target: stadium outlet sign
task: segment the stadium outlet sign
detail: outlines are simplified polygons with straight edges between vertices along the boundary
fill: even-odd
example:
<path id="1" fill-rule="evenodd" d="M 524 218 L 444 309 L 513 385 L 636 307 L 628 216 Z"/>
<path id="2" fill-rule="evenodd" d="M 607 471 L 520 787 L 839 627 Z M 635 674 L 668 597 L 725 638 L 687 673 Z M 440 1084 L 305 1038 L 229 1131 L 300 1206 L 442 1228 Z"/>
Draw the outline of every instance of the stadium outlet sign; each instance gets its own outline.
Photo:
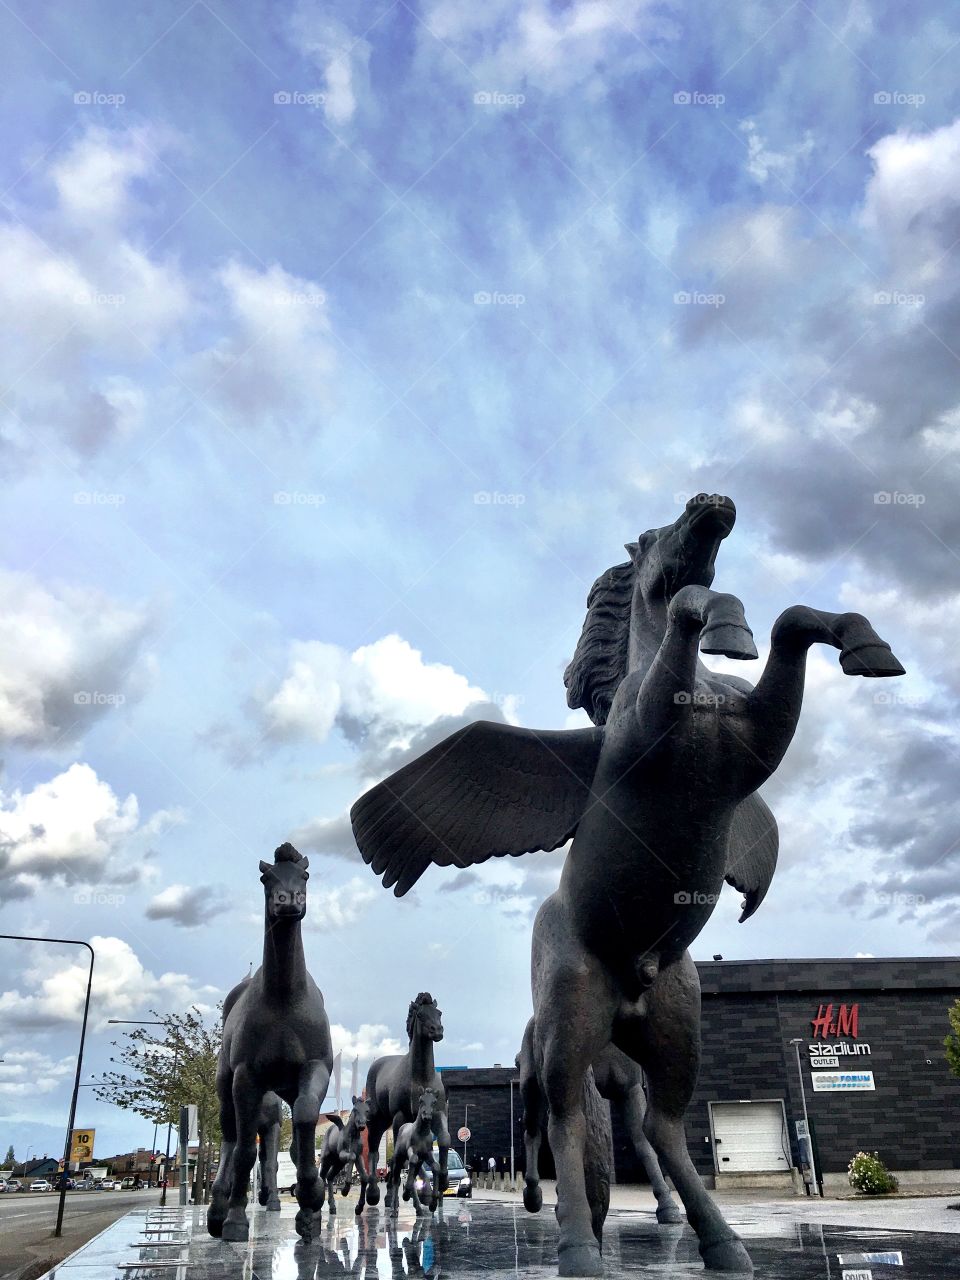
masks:
<path id="1" fill-rule="evenodd" d="M 871 1044 L 859 1041 L 859 1003 L 847 1004 L 820 1003 L 816 1017 L 811 1020 L 813 1040 L 808 1047 L 811 1068 L 823 1071 L 822 1075 L 815 1074 L 813 1078 L 814 1090 L 818 1092 L 856 1090 L 874 1090 L 873 1071 L 840 1071 L 842 1060 L 847 1059 L 843 1066 L 853 1066 L 849 1059 L 871 1055 Z"/>

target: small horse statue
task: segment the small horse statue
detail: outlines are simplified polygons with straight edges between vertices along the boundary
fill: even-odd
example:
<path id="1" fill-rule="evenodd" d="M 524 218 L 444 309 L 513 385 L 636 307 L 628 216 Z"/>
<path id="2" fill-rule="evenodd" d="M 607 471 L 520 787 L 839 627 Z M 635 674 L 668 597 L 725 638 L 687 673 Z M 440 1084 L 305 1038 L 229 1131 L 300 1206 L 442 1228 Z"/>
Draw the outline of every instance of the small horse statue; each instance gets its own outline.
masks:
<path id="1" fill-rule="evenodd" d="M 345 1126 L 338 1116 L 334 1117 L 324 1136 L 320 1160 L 320 1180 L 326 1184 L 330 1214 L 336 1216 L 336 1204 L 334 1196 L 334 1183 L 338 1177 L 343 1177 L 343 1195 L 348 1193 L 350 1177 L 354 1165 L 358 1171 L 360 1180 L 360 1192 L 355 1212 L 358 1216 L 362 1213 L 364 1202 L 363 1193 L 367 1177 L 362 1154 L 363 1134 L 367 1127 L 367 1103 L 365 1099 L 352 1097 L 352 1109 Z"/>
<path id="2" fill-rule="evenodd" d="M 434 1064 L 434 1044 L 443 1039 L 442 1015 L 433 996 L 422 991 L 409 1006 L 406 1028 L 409 1040 L 408 1052 L 404 1055 L 391 1055 L 376 1060 L 369 1069 L 365 1092 L 368 1103 L 368 1164 L 366 1186 L 362 1186 L 358 1213 L 364 1203 L 375 1205 L 379 1202 L 380 1192 L 376 1177 L 376 1163 L 380 1142 L 387 1130 L 392 1128 L 395 1142 L 402 1124 L 412 1122 L 417 1116 L 420 1096 L 427 1087 L 434 1092 L 433 1129 L 439 1148 L 440 1180 L 438 1194 L 442 1195 L 447 1186 L 447 1163 L 450 1144 L 445 1089 Z"/>
<path id="3" fill-rule="evenodd" d="M 724 878 L 746 895 L 741 921 L 754 912 L 768 890 L 776 864 L 778 837 L 775 819 L 756 791 L 776 770 L 794 735 L 801 708 L 807 652 L 817 642 L 837 648 L 844 674 L 877 677 L 902 675 L 903 668 L 863 616 L 792 605 L 773 624 L 768 661 L 757 684 L 706 669 L 697 651 L 739 659 L 758 657 L 739 599 L 711 591 L 718 549 L 733 527 L 737 513 L 730 498 L 700 493 L 673 524 L 651 531 L 627 547 L 630 560 L 607 571 L 593 587 L 578 648 L 565 675 L 569 706 L 585 708 L 595 727 L 553 733 L 482 722 L 466 726 L 360 797 L 350 815 L 363 858 L 400 897 L 431 863 L 464 867 L 493 857 L 559 847 L 572 837 L 559 888 L 540 908 L 532 931 L 533 1071 L 521 1088 L 544 1096 L 557 1175 L 560 1275 L 601 1275 L 600 1237 L 585 1180 L 583 1083 L 591 1065 L 601 1070 L 612 1046 L 644 1070 L 649 1093 L 643 1130 L 681 1197 L 706 1269 L 751 1272 L 750 1256 L 703 1186 L 688 1153 L 682 1121 L 700 1069 L 700 996 L 698 975 L 688 950 L 714 910 Z"/>
<path id="4" fill-rule="evenodd" d="M 305 1242 L 312 1238 L 313 1214 L 322 1208 L 323 1200 L 315 1157 L 315 1133 L 321 1104 L 327 1090 L 333 1059 L 329 1024 L 322 995 L 306 968 L 300 929 L 306 909 L 307 860 L 289 843 L 276 849 L 273 864 L 259 862 L 266 906 L 262 966 L 228 997 L 217 1075 L 222 1141 L 220 1167 L 212 1189 L 207 1221 L 209 1234 L 231 1241 L 247 1241 L 250 1232 L 246 1210 L 248 1178 L 257 1156 L 256 1138 L 265 1100 L 271 1092 L 288 1103 L 292 1111 L 299 1211 L 294 1226 Z"/>
<path id="5" fill-rule="evenodd" d="M 422 1091 L 414 1121 L 402 1124 L 395 1140 L 395 1148 L 391 1163 L 385 1205 L 395 1214 L 399 1211 L 398 1192 L 402 1173 L 406 1168 L 406 1180 L 403 1192 L 403 1200 L 412 1200 L 417 1215 L 434 1211 L 439 1199 L 438 1180 L 433 1151 L 435 1110 L 438 1100 L 434 1089 L 427 1088 Z M 430 1172 L 432 1191 L 429 1207 L 424 1207 L 416 1187 L 417 1173 L 426 1170 Z"/>

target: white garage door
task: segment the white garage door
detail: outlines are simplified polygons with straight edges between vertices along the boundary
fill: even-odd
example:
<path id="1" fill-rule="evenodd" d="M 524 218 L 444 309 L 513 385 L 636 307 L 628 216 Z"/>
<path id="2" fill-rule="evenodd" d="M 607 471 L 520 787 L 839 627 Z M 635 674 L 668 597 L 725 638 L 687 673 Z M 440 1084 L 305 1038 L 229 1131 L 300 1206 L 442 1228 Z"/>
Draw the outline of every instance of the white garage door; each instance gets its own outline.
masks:
<path id="1" fill-rule="evenodd" d="M 789 1169 L 790 1163 L 784 1148 L 789 1149 L 784 1124 L 784 1113 L 780 1102 L 746 1102 L 742 1103 L 713 1103 L 712 1110 L 718 1171 L 723 1172 L 758 1172 Z"/>

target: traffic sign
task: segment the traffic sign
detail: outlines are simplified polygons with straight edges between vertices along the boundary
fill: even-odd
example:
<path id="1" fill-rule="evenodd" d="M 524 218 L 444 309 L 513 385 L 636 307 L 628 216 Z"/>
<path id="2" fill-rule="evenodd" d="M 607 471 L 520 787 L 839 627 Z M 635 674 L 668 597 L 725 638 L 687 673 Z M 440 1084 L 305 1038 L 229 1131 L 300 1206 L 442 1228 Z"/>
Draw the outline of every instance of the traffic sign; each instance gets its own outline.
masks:
<path id="1" fill-rule="evenodd" d="M 459 1142 L 468 1142 L 472 1136 L 471 1130 L 467 1126 L 462 1126 L 458 1131 L 457 1136 Z"/>

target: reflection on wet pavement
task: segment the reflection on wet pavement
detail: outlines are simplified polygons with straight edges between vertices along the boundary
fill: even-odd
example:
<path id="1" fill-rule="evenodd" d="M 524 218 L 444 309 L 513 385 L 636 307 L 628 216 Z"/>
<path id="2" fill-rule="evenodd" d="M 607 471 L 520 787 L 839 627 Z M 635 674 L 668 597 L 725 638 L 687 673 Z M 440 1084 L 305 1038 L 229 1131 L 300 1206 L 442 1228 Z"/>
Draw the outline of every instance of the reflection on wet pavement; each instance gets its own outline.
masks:
<path id="1" fill-rule="evenodd" d="M 359 1280 L 399 1280 L 445 1276 L 489 1280 L 529 1277 L 545 1280 L 556 1275 L 556 1224 L 552 1212 L 529 1215 L 520 1206 L 501 1202 L 445 1202 L 442 1214 L 417 1220 L 406 1210 L 395 1220 L 381 1210 L 368 1210 L 358 1222 L 347 1205 L 334 1220 L 325 1213 L 311 1245 L 304 1245 L 294 1233 L 295 1204 L 286 1205 L 281 1214 L 251 1211 L 251 1239 L 245 1244 L 226 1243 L 207 1236 L 202 1209 L 134 1211 L 49 1273 L 50 1280 L 106 1280 L 123 1276 L 139 1280 L 318 1280 L 351 1275 Z M 747 1241 L 759 1280 L 938 1280 L 960 1276 L 956 1235 L 825 1226 L 765 1212 L 761 1205 L 730 1213 L 731 1222 Z M 682 1277 L 703 1272 L 694 1235 L 685 1226 L 658 1226 L 652 1213 L 614 1209 L 608 1218 L 604 1244 L 604 1273 L 611 1280 L 638 1275 Z"/>

